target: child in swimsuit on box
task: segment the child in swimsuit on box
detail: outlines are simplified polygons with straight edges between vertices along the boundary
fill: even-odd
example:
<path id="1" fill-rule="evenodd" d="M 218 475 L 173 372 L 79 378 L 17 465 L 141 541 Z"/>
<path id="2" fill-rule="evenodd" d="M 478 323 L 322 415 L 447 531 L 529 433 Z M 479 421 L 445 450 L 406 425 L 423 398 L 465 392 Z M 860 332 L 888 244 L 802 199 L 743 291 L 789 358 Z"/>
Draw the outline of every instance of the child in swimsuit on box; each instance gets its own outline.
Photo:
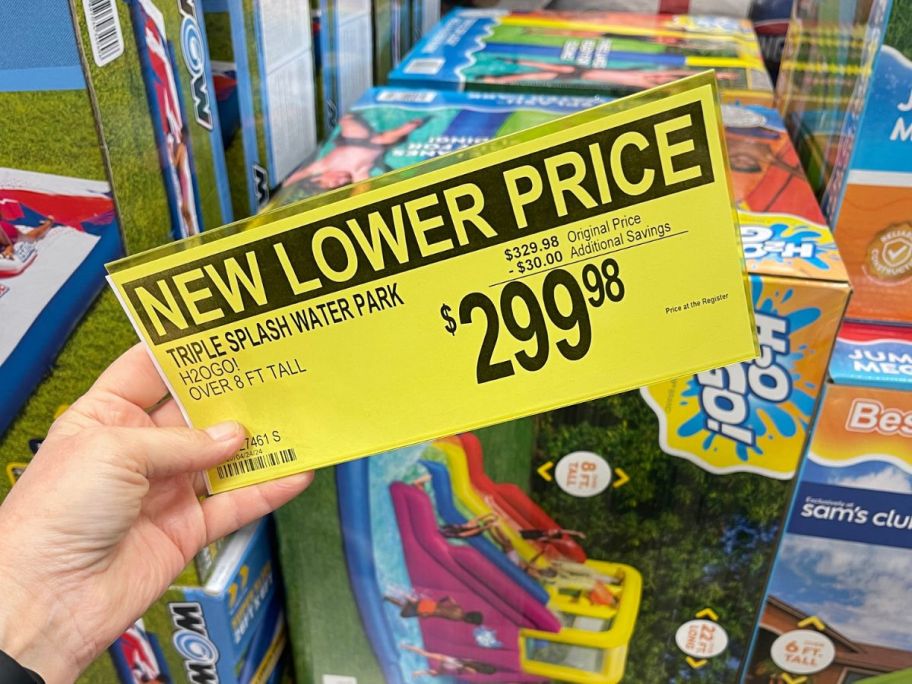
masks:
<path id="1" fill-rule="evenodd" d="M 428 660 L 428 669 L 413 672 L 413 677 L 430 676 L 434 677 L 449 676 L 459 677 L 464 675 L 487 674 L 495 674 L 499 671 L 496 666 L 476 660 L 461 658 L 430 652 L 408 644 L 402 644 L 401 647 L 424 657 Z"/>
<path id="2" fill-rule="evenodd" d="M 483 616 L 479 611 L 465 611 L 455 600 L 448 596 L 437 599 L 412 594 L 402 597 L 384 596 L 384 600 L 400 608 L 400 616 L 404 618 L 438 618 L 478 625 L 482 624 Z"/>
<path id="3" fill-rule="evenodd" d="M 463 523 L 445 523 L 439 527 L 441 534 L 448 539 L 467 539 L 489 533 L 499 541 L 504 534 L 496 527 L 500 517 L 495 513 L 491 512 L 473 518 Z M 425 485 L 429 483 L 431 479 L 430 475 L 425 475 L 411 481 L 410 484 L 424 491 Z"/>
<path id="4" fill-rule="evenodd" d="M 550 528 L 548 529 L 520 529 L 519 533 L 522 538 L 529 541 L 545 543 L 551 543 L 566 540 L 571 537 L 575 537 L 581 539 L 585 539 L 585 533 L 578 531 L 559 528 Z"/>
<path id="5" fill-rule="evenodd" d="M 478 536 L 492 530 L 496 524 L 498 519 L 496 514 L 488 513 L 471 519 L 464 523 L 459 524 L 455 523 L 445 524 L 441 525 L 439 529 L 442 535 L 447 538 L 454 539 L 466 539 Z"/>
<path id="6" fill-rule="evenodd" d="M 426 121 L 422 118 L 413 119 L 393 129 L 379 133 L 374 131 L 363 117 L 355 113 L 348 113 L 339 122 L 339 132 L 333 140 L 333 147 L 326 155 L 292 173 L 284 183 L 285 187 L 298 183 L 312 184 L 317 192 L 338 188 L 371 177 L 373 168 L 380 165 L 382 157 L 390 147 L 402 141 Z"/>
<path id="7" fill-rule="evenodd" d="M 13 258 L 15 250 L 15 244 L 19 242 L 38 242 L 55 224 L 54 216 L 48 216 L 40 225 L 28 232 L 21 232 L 7 217 L 8 212 L 5 205 L 15 202 L 12 200 L 0 200 L 0 257 L 9 259 Z"/>
<path id="8" fill-rule="evenodd" d="M 569 64 L 562 64 L 519 58 L 503 58 L 501 60 L 534 70 L 510 74 L 482 76 L 481 81 L 488 83 L 509 84 L 526 81 L 571 81 L 598 82 L 635 89 L 645 89 L 665 84 L 678 79 L 693 75 L 697 71 L 685 69 L 668 69 L 644 70 L 635 68 L 623 69 L 600 68 L 596 69 Z M 719 80 L 733 80 L 737 75 L 716 70 L 716 75 Z"/>
<path id="9" fill-rule="evenodd" d="M 522 563 L 522 569 L 533 578 L 544 584 L 553 584 L 570 588 L 578 588 L 585 591 L 591 591 L 598 588 L 598 584 L 605 585 L 619 585 L 623 576 L 615 576 L 603 575 L 585 564 L 557 559 L 550 560 L 548 566 L 540 567 L 535 565 L 536 561 L 545 553 L 541 551 L 528 561 Z"/>

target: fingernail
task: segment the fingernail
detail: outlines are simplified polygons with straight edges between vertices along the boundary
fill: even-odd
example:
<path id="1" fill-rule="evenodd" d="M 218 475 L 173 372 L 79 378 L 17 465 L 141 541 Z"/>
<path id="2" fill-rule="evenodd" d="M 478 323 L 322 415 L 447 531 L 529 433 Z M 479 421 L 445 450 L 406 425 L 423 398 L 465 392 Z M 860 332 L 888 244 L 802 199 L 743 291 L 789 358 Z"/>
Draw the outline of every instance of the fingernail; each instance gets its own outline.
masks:
<path id="1" fill-rule="evenodd" d="M 206 428 L 205 431 L 214 441 L 227 441 L 236 437 L 240 429 L 240 425 L 234 421 L 226 421 Z"/>

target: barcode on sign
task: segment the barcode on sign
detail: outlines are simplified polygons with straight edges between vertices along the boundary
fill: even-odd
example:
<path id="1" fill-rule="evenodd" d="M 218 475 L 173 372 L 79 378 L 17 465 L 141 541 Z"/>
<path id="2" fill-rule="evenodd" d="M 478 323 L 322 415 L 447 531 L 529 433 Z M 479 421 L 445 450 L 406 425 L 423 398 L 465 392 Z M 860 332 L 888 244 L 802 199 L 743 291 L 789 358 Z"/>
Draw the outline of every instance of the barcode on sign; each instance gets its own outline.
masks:
<path id="1" fill-rule="evenodd" d="M 436 91 L 424 91 L 420 90 L 410 91 L 382 90 L 378 96 L 378 100 L 384 102 L 403 102 L 426 103 L 433 103 L 436 98 Z"/>
<path id="2" fill-rule="evenodd" d="M 220 479 L 225 479 L 293 462 L 297 460 L 297 455 L 294 449 L 287 449 L 274 452 L 250 457 L 217 466 L 216 470 Z"/>
<path id="3" fill-rule="evenodd" d="M 427 75 L 436 75 L 444 65 L 444 59 L 440 58 L 417 58 L 408 63 L 405 67 L 405 73 Z"/>
<path id="4" fill-rule="evenodd" d="M 82 2 L 87 24 L 89 38 L 95 63 L 100 67 L 104 66 L 119 57 L 124 51 L 124 42 L 119 18 L 116 0 L 83 0 Z"/>

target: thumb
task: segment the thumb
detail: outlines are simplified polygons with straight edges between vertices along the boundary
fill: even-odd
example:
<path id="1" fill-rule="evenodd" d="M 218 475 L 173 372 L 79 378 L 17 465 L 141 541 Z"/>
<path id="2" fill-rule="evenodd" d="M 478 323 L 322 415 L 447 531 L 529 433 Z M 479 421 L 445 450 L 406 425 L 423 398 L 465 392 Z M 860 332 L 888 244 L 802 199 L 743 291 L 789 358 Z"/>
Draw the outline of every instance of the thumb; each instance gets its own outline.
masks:
<path id="1" fill-rule="evenodd" d="M 238 422 L 230 421 L 220 423 L 203 430 L 186 427 L 174 428 L 150 427 L 116 427 L 105 430 L 108 438 L 116 441 L 116 453 L 128 464 L 148 479 L 161 478 L 183 473 L 202 471 L 224 462 L 242 447 L 246 432 Z"/>

